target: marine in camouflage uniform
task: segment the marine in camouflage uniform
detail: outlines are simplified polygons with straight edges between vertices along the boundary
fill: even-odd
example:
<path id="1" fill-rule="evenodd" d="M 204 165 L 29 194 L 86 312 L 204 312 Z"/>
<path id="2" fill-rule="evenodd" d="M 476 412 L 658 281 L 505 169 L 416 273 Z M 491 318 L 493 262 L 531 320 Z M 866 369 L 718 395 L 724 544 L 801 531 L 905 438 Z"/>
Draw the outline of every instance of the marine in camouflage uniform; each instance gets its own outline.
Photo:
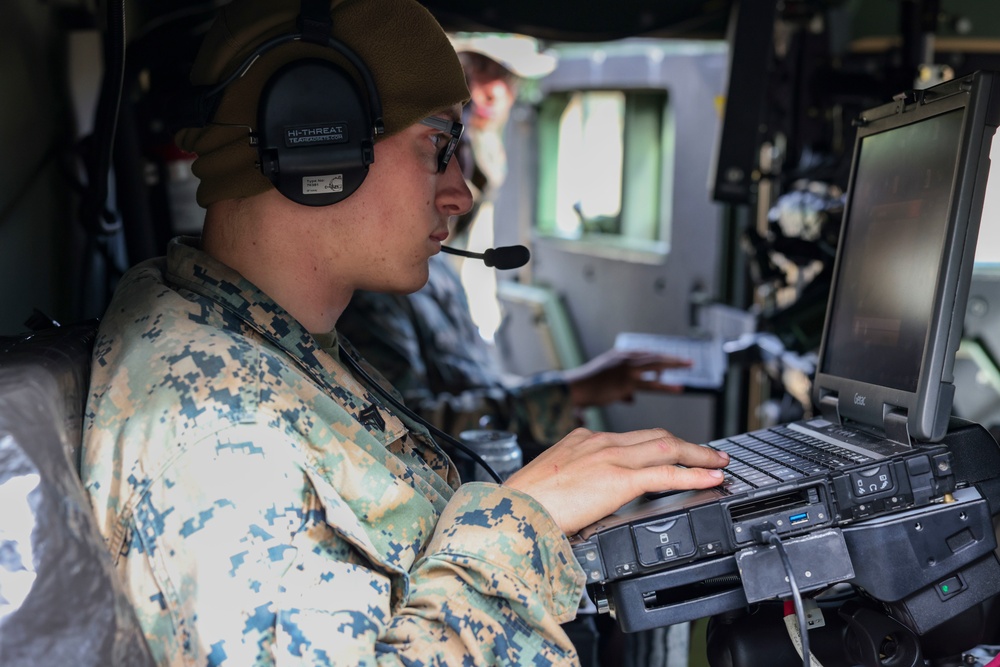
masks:
<path id="1" fill-rule="evenodd" d="M 515 432 L 528 460 L 582 423 L 562 375 L 553 371 L 522 378 L 503 373 L 493 347 L 481 337 L 463 285 L 468 269 L 491 273 L 495 270 L 458 257 L 432 256 L 428 285 L 410 296 L 357 291 L 338 323 L 338 329 L 402 392 L 408 406 L 442 430 L 455 435 L 466 429 L 485 427 Z M 537 53 L 537 46 L 526 37 L 471 39 L 456 37 L 452 41 L 462 60 L 474 98 L 462 111 L 466 130 L 455 154 L 474 198 L 472 209 L 453 220 L 449 244 L 461 247 L 468 245 L 470 229 L 485 227 L 492 238 L 492 213 L 480 220 L 481 208 L 490 207 L 508 171 L 502 135 L 516 94 L 518 77 L 537 77 L 552 70 L 555 59 Z M 493 82 L 477 84 L 472 72 L 484 68 L 507 86 L 498 92 Z M 485 281 L 475 298 L 495 301 L 495 282 Z M 483 115 L 477 111 L 477 102 L 491 106 Z M 476 96 L 476 84 L 483 93 Z"/>
<path id="2" fill-rule="evenodd" d="M 338 355 L 353 350 L 334 333 L 313 336 L 251 283 L 189 242 L 173 241 L 165 258 L 144 263 L 127 272 L 99 329 L 85 428 L 83 476 L 99 521 L 158 662 L 164 665 L 408 664 L 573 664 L 578 657 L 559 624 L 574 617 L 584 577 L 563 534 L 539 503 L 512 488 L 482 483 L 459 485 L 456 469 L 421 426 L 400 420 L 340 364 Z"/>
<path id="3" fill-rule="evenodd" d="M 456 435 L 463 430 L 487 426 L 517 433 L 521 444 L 530 451 L 533 445 L 543 446 L 556 442 L 580 423 L 565 381 L 555 372 L 542 373 L 526 378 L 512 378 L 503 374 L 495 357 L 470 318 L 466 294 L 451 263 L 440 254 L 431 258 L 428 284 L 413 295 L 395 295 L 357 291 L 338 322 L 338 330 L 354 343 L 367 360 L 391 381 L 402 394 L 408 406 L 442 430 Z"/>

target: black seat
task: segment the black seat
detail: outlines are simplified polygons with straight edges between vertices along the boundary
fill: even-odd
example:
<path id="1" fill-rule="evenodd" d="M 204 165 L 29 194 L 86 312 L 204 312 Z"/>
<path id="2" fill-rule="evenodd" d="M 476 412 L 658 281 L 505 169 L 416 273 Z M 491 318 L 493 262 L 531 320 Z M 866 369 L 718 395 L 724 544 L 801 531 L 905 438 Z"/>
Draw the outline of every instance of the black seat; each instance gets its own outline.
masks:
<path id="1" fill-rule="evenodd" d="M 0 663 L 6 667 L 45 665 L 103 666 L 122 665 L 141 667 L 154 664 L 132 608 L 115 573 L 79 477 L 79 464 L 82 420 L 88 389 L 91 350 L 97 329 L 94 322 L 54 328 L 17 338 L 0 339 L 0 572 Z"/>

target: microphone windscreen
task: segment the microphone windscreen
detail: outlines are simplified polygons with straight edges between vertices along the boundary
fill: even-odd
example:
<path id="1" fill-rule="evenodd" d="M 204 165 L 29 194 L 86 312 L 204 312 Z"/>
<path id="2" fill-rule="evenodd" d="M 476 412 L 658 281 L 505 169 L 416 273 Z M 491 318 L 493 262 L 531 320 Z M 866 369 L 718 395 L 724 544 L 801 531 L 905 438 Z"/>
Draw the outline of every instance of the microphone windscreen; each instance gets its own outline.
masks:
<path id="1" fill-rule="evenodd" d="M 530 252 L 528 248 L 524 246 L 519 245 L 515 246 L 500 247 L 486 250 L 483 254 L 483 260 L 486 266 L 493 267 L 502 270 L 519 268 L 525 265 L 530 259 Z"/>

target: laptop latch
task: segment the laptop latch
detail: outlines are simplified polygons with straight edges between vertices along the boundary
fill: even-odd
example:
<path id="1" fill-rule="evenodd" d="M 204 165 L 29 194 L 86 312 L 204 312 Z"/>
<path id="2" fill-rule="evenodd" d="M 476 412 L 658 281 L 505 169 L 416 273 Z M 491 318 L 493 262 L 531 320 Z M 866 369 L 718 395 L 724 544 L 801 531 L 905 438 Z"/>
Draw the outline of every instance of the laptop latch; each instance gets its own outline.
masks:
<path id="1" fill-rule="evenodd" d="M 838 396 L 832 393 L 821 396 L 819 403 L 819 410 L 822 417 L 827 421 L 838 425 L 842 424 L 841 418 L 839 413 Z"/>
<path id="2" fill-rule="evenodd" d="M 907 413 L 899 408 L 889 408 L 887 405 L 884 411 L 884 427 L 886 438 L 892 441 L 910 446 L 912 445 L 908 430 L 908 424 Z"/>

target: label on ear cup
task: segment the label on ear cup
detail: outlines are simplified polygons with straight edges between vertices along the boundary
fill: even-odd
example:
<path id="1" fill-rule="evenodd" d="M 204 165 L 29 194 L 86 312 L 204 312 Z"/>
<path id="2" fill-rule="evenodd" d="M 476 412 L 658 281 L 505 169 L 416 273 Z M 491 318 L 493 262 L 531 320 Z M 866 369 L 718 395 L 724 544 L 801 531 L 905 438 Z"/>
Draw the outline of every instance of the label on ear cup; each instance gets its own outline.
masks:
<path id="1" fill-rule="evenodd" d="M 292 127 L 288 127 L 284 129 L 286 147 L 292 148 L 296 147 L 337 143 L 345 143 L 349 140 L 346 123 L 326 123 L 322 124 L 306 125 Z"/>
<path id="2" fill-rule="evenodd" d="M 302 178 L 302 194 L 327 194 L 332 192 L 336 193 L 343 192 L 343 174 L 334 174 L 330 175 L 306 176 Z"/>

